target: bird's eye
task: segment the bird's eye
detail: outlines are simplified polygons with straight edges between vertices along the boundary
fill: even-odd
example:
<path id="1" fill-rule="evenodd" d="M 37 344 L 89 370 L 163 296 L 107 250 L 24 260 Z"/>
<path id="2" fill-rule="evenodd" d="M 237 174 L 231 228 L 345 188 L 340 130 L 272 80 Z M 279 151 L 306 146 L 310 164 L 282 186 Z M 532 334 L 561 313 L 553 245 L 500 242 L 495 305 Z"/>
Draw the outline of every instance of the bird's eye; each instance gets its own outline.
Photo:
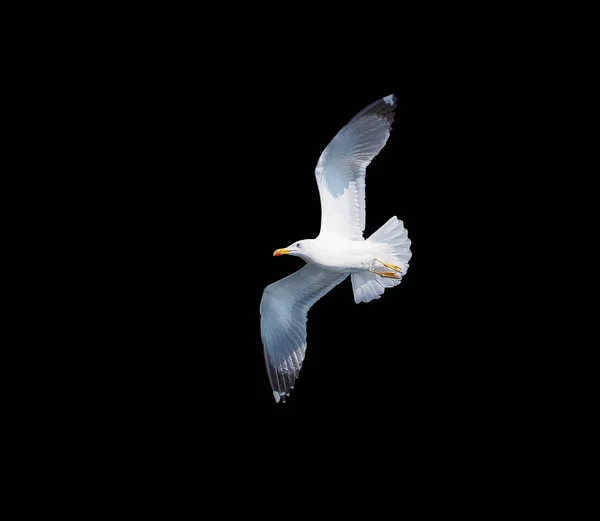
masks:
<path id="1" fill-rule="evenodd" d="M 301 247 L 301 243 L 297 243 L 296 247 L 300 248 Z"/>

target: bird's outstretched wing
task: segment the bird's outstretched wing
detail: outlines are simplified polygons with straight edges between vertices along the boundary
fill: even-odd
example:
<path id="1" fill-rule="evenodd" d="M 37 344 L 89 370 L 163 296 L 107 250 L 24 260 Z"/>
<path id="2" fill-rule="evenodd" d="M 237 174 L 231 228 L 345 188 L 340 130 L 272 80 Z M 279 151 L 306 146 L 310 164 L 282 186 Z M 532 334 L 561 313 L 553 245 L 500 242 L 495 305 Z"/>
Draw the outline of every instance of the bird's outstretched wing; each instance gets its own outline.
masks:
<path id="1" fill-rule="evenodd" d="M 261 322 L 261 334 L 269 377 L 276 402 L 285 401 L 297 378 L 306 352 L 306 326 L 308 310 L 313 304 L 349 275 L 325 271 L 308 264 L 298 271 L 266 287 L 260 304 Z"/>
<path id="2" fill-rule="evenodd" d="M 373 103 L 364 109 L 339 131 L 322 153 L 316 166 L 315 173 L 319 190 L 322 210 L 321 233 L 328 232 L 353 240 L 362 240 L 365 226 L 365 174 L 366 168 L 387 142 L 393 121 L 397 98 L 392 94 Z"/>

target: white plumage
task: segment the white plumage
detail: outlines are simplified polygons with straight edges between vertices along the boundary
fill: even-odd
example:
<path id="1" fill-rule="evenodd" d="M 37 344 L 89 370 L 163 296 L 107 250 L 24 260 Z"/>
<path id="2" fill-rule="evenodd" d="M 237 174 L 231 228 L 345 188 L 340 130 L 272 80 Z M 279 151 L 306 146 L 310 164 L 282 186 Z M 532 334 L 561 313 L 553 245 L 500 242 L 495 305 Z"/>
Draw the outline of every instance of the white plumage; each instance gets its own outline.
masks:
<path id="1" fill-rule="evenodd" d="M 290 254 L 303 258 L 308 264 L 296 272 L 266 287 L 260 304 L 261 322 L 261 334 L 269 377 L 276 402 L 285 401 L 299 374 L 306 351 L 306 324 L 308 311 L 313 304 L 350 275 L 356 304 L 379 298 L 386 289 L 398 285 L 408 269 L 411 256 L 410 241 L 402 222 L 394 216 L 366 240 L 362 239 L 365 226 L 365 169 L 388 141 L 397 100 L 393 94 L 374 102 L 356 115 L 332 140 L 320 156 L 315 171 L 322 209 L 320 234 L 316 239 L 307 239 L 295 242 L 287 248 L 276 251 L 274 255 Z"/>

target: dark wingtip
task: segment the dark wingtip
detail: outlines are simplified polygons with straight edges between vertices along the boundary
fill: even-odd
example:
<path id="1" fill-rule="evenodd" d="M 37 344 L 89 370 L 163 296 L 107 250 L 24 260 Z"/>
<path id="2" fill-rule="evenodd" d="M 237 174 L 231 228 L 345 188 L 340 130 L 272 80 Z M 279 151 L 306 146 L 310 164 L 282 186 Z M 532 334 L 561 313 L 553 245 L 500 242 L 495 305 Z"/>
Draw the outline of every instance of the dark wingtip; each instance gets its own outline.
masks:
<path id="1" fill-rule="evenodd" d="M 387 104 L 391 106 L 393 108 L 395 108 L 397 103 L 397 98 L 394 93 L 391 93 L 391 94 L 383 98 L 383 101 Z"/>
<path id="2" fill-rule="evenodd" d="M 276 402 L 278 403 L 280 402 L 285 403 L 288 396 L 289 396 L 289 392 L 277 391 L 273 391 L 273 394 Z"/>
<path id="3" fill-rule="evenodd" d="M 395 111 L 397 104 L 397 97 L 393 92 L 391 94 L 382 98 L 382 100 L 385 104 L 386 109 L 384 113 L 387 113 L 387 117 L 389 122 L 390 130 L 395 120 Z"/>

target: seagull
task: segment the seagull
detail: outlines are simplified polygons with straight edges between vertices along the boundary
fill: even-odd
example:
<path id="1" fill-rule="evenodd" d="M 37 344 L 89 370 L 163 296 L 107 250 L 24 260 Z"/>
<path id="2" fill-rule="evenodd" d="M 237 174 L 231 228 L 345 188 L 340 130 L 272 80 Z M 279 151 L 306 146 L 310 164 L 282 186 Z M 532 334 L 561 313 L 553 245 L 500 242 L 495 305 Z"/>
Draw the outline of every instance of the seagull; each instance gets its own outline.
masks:
<path id="1" fill-rule="evenodd" d="M 322 211 L 320 233 L 316 238 L 296 241 L 286 248 L 275 250 L 274 256 L 291 255 L 299 257 L 307 263 L 300 270 L 265 287 L 260 305 L 261 335 L 268 374 L 275 400 L 285 402 L 299 375 L 307 348 L 307 314 L 312 305 L 350 275 L 355 303 L 368 302 L 380 298 L 386 289 L 397 286 L 407 271 L 412 253 L 410 249 L 411 242 L 402 222 L 395 215 L 366 240 L 362 237 L 365 226 L 365 184 L 366 168 L 385 145 L 389 137 L 398 97 L 391 93 L 366 107 L 338 132 L 321 154 L 315 169 Z"/>

